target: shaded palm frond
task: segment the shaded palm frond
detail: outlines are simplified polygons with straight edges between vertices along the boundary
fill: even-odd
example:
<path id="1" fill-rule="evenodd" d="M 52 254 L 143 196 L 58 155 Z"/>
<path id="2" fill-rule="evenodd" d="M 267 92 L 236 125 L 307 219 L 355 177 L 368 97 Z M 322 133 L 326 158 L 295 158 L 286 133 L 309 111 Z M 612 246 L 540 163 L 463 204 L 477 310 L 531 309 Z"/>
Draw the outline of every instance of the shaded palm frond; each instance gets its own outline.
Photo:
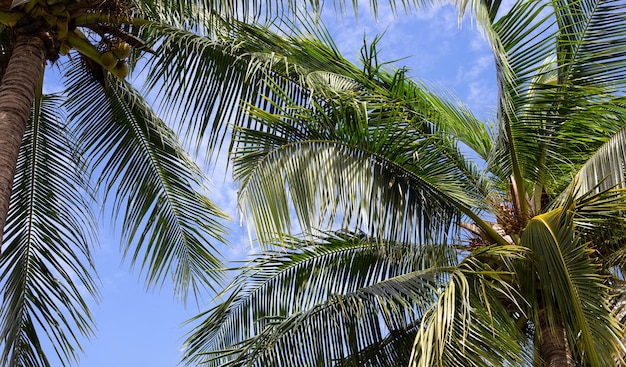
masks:
<path id="1" fill-rule="evenodd" d="M 510 10 L 493 24 L 493 31 L 497 36 L 492 40 L 497 73 L 497 81 L 499 88 L 497 133 L 494 150 L 491 156 L 489 169 L 506 183 L 512 175 L 517 182 L 523 182 L 523 177 L 533 178 L 537 177 L 537 173 L 522 171 L 536 166 L 525 163 L 535 159 L 538 149 L 537 133 L 531 136 L 523 132 L 536 132 L 537 122 L 528 119 L 522 123 L 523 115 L 520 111 L 526 103 L 524 97 L 529 95 L 530 83 L 544 68 L 543 63 L 552 55 L 554 40 L 553 20 L 549 12 L 549 3 L 540 1 L 538 2 L 516 2 Z"/>
<path id="2" fill-rule="evenodd" d="M 451 265 L 456 262 L 456 252 L 448 246 L 412 246 L 408 244 L 384 243 L 344 234 L 337 234 L 309 243 L 295 239 L 283 244 L 284 248 L 276 251 L 264 252 L 243 268 L 241 272 L 224 291 L 225 301 L 196 317 L 193 321 L 202 320 L 189 336 L 185 350 L 189 364 L 195 359 L 202 359 L 208 352 L 231 348 L 248 338 L 253 337 L 274 321 L 292 314 L 303 312 L 327 301 L 335 295 L 350 293 L 379 281 L 423 268 Z M 223 360 L 229 360 L 226 355 Z"/>
<path id="3" fill-rule="evenodd" d="M 497 21 L 494 27 L 506 52 L 505 56 L 513 73 L 511 78 L 502 78 L 501 121 L 499 147 L 493 157 L 494 164 L 500 167 L 504 178 L 514 174 L 518 183 L 522 178 L 546 188 L 551 194 L 558 193 L 569 181 L 568 173 L 582 163 L 623 126 L 624 117 L 622 101 L 625 59 L 623 53 L 626 40 L 626 28 L 621 20 L 626 14 L 622 6 L 616 2 L 603 0 L 575 2 L 518 2 L 510 12 Z"/>
<path id="4" fill-rule="evenodd" d="M 89 199 L 90 188 L 84 176 L 84 163 L 76 154 L 75 141 L 66 128 L 64 116 L 59 115 L 61 100 L 59 96 L 38 96 L 23 140 L 18 160 L 7 225 L 6 245 L 0 258 L 1 289 L 3 300 L 0 309 L 0 345 L 2 349 L 0 364 L 11 367 L 50 366 L 52 362 L 43 350 L 51 345 L 63 366 L 76 362 L 83 338 L 93 334 L 93 321 L 88 306 L 91 298 L 97 298 L 97 290 L 93 279 L 94 271 L 90 249 L 95 240 L 92 213 Z"/>
<path id="5" fill-rule="evenodd" d="M 173 134 L 153 112 L 145 102 L 130 85 L 111 77 L 105 90 L 97 83 L 86 84 L 85 75 L 78 72 L 70 76 L 68 108 L 71 112 L 71 118 L 100 183 L 104 185 L 105 197 L 113 199 L 108 205 L 115 220 L 122 225 L 122 234 L 126 242 L 123 252 L 131 254 L 132 264 L 139 264 L 142 271 L 146 273 L 147 284 L 152 285 L 162 283 L 166 276 L 171 275 L 176 293 L 185 299 L 190 288 L 196 295 L 200 287 L 213 288 L 221 278 L 221 263 L 215 241 L 223 242 L 224 229 L 221 220 L 226 216 L 204 195 L 206 179 L 196 166 L 189 160 Z"/>

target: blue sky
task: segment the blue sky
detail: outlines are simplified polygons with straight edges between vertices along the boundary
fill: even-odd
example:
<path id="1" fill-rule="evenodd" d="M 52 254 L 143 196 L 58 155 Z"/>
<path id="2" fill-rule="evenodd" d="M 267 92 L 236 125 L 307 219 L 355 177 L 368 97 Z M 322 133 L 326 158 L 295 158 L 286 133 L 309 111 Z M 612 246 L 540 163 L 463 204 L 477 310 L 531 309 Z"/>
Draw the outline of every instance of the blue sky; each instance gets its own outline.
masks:
<path id="1" fill-rule="evenodd" d="M 495 73 L 489 47 L 477 29 L 468 19 L 459 27 L 456 9 L 451 6 L 440 6 L 406 15 L 402 12 L 395 17 L 388 7 L 381 4 L 377 21 L 368 7 L 360 7 L 358 25 L 349 10 L 345 16 L 337 16 L 331 8 L 323 14 L 325 20 L 343 54 L 356 60 L 364 35 L 370 40 L 377 34 L 386 32 L 380 44 L 383 60 L 405 59 L 398 62 L 398 66 L 408 66 L 413 77 L 446 89 L 470 106 L 479 117 L 490 116 L 496 103 Z M 123 263 L 113 228 L 106 226 L 106 217 L 100 232 L 101 247 L 95 251 L 95 261 L 101 280 L 101 302 L 91 306 L 97 325 L 96 335 L 91 342 L 84 342 L 85 350 L 79 365 L 83 367 L 135 367 L 139 366 L 164 367 L 176 366 L 179 359 L 179 348 L 188 329 L 181 323 L 205 308 L 208 297 L 197 307 L 192 301 L 185 307 L 173 297 L 171 287 L 167 284 L 161 289 L 147 291 L 137 271 L 129 271 L 129 263 Z M 236 210 L 236 192 L 230 180 L 217 167 L 211 198 L 233 217 L 231 224 L 231 248 L 224 251 L 230 259 L 241 259 L 249 251 L 245 228 L 240 228 Z"/>

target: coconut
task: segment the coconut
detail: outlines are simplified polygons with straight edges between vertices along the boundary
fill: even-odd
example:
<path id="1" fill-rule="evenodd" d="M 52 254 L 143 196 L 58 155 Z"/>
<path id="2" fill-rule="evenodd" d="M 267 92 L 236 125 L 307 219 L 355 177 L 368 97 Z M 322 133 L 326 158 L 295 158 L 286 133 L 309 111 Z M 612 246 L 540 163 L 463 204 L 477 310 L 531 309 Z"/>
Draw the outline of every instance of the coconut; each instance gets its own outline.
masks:
<path id="1" fill-rule="evenodd" d="M 130 55 L 131 51 L 131 46 L 127 43 L 123 41 L 119 42 L 113 46 L 112 51 L 115 56 L 120 59 L 124 59 L 128 57 Z"/>
<path id="2" fill-rule="evenodd" d="M 123 79 L 129 74 L 130 70 L 130 68 L 127 62 L 123 61 L 119 61 L 111 71 L 112 73 L 121 79 Z"/>
<path id="3" fill-rule="evenodd" d="M 103 66 L 108 69 L 115 67 L 118 62 L 118 58 L 111 52 L 104 52 L 100 57 L 100 61 Z"/>

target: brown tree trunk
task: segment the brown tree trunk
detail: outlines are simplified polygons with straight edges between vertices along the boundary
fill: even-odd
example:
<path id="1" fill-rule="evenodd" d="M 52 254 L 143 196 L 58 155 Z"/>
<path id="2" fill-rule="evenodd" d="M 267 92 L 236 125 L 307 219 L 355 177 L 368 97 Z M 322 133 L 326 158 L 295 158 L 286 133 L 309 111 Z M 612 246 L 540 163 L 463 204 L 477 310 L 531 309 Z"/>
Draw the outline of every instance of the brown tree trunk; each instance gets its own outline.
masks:
<path id="1" fill-rule="evenodd" d="M 9 206 L 16 165 L 19 151 L 22 140 L 31 111 L 34 97 L 45 67 L 45 50 L 43 41 L 37 36 L 20 36 L 17 41 L 0 86 L 0 243 L 1 245 Z"/>
<path id="2" fill-rule="evenodd" d="M 575 366 L 569 346 L 565 329 L 561 320 L 559 319 L 555 320 L 555 325 L 550 325 L 545 311 L 541 309 L 539 316 L 540 326 L 540 344 L 541 355 L 546 367 L 573 367 Z"/>

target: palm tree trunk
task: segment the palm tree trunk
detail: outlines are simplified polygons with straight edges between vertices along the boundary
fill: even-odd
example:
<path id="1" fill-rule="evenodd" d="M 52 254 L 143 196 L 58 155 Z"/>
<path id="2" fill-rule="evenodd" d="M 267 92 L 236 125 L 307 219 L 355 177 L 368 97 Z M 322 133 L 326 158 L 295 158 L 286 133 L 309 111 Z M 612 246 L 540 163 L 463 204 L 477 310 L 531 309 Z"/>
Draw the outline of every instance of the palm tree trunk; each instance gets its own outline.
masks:
<path id="1" fill-rule="evenodd" d="M 546 367 L 574 367 L 575 365 L 570 350 L 564 325 L 560 319 L 556 320 L 555 325 L 550 325 L 545 310 L 541 310 L 539 314 L 541 344 L 540 348 L 541 352 L 541 356 L 544 362 Z"/>
<path id="2" fill-rule="evenodd" d="M 37 36 L 20 36 L 17 40 L 8 65 L 0 85 L 0 243 L 1 245 L 9 206 L 16 165 L 20 147 L 30 114 L 36 90 L 40 82 L 45 65 L 45 50 L 43 41 Z"/>

